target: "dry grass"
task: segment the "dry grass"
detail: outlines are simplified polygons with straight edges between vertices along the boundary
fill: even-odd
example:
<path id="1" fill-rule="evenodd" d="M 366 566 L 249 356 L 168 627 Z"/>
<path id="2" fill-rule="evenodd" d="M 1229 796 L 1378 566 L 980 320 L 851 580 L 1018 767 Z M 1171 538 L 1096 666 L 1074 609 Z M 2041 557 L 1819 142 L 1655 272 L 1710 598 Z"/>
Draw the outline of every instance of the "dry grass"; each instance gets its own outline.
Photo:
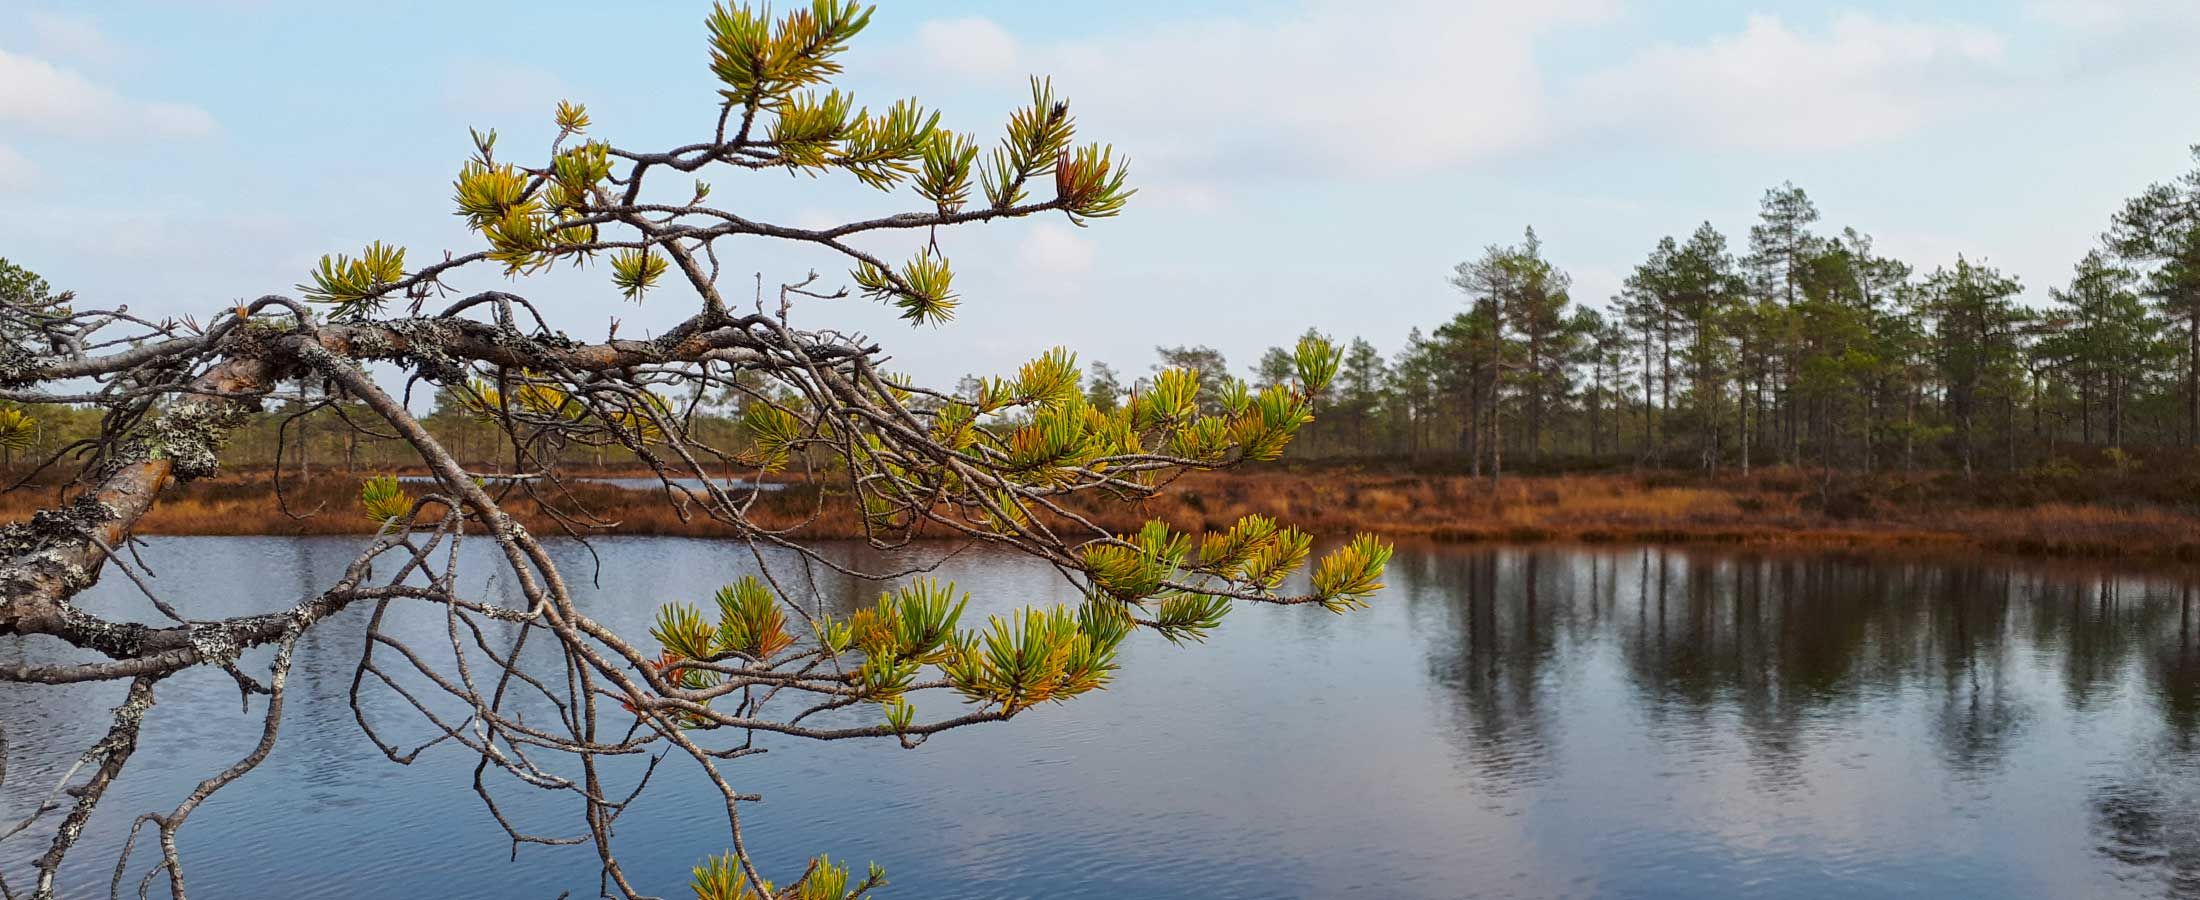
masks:
<path id="1" fill-rule="evenodd" d="M 1174 491 L 1145 505 L 1143 512 L 1182 528 L 1218 528 L 1250 513 L 1272 514 L 1325 535 L 1363 530 L 1443 541 L 1713 543 L 1810 547 L 1977 549 L 2043 556 L 2125 557 L 2200 560 L 2200 516 L 2189 509 L 2050 502 L 2028 505 L 1986 504 L 1956 496 L 1939 480 L 1847 482 L 1828 492 L 1801 473 L 1774 471 L 1742 478 L 1711 480 L 1670 476 L 1576 475 L 1509 479 L 1493 494 L 1488 481 L 1458 476 L 1315 470 L 1189 476 Z"/>
<path id="2" fill-rule="evenodd" d="M 302 535 L 371 533 L 380 525 L 363 514 L 357 497 L 362 476 L 323 475 L 309 480 L 286 477 L 280 497 L 266 472 L 231 474 L 171 489 L 141 522 L 138 533 L 178 535 Z M 693 505 L 672 501 L 663 490 L 641 491 L 578 481 L 554 496 L 544 487 L 546 504 L 518 487 L 502 494 L 504 509 L 534 532 L 547 535 L 560 533 L 713 536 L 729 536 L 734 530 L 705 516 Z M 847 503 L 818 503 L 814 491 L 763 492 L 752 511 L 752 519 L 770 528 L 805 524 L 821 537 L 857 535 L 860 524 Z M 53 487 L 0 495 L 0 519 L 19 521 L 56 498 Z M 424 486 L 407 486 L 418 494 Z"/>
<path id="3" fill-rule="evenodd" d="M 1987 549 L 2028 555 L 2082 557 L 2156 556 L 2200 561 L 2200 520 L 2189 514 L 2149 507 L 2123 509 L 2051 502 L 2022 510 L 1994 509 L 1955 510 L 1944 517 L 1948 529 L 1977 536 L 1979 544 Z"/>
<path id="4" fill-rule="evenodd" d="M 1803 547 L 1976 549 L 2033 556 L 2120 557 L 2200 561 L 2200 517 L 2190 507 L 2070 502 L 2011 503 L 2006 499 L 1965 496 L 1945 479 L 1847 481 L 1831 489 L 1800 473 L 1775 471 L 1717 481 L 1668 475 L 1565 475 L 1508 479 L 1495 494 L 1486 479 L 1332 468 L 1189 474 L 1159 498 L 1135 505 L 1089 503 L 1081 510 L 1102 526 L 1125 532 L 1154 517 L 1186 530 L 1223 528 L 1246 514 L 1267 514 L 1325 536 L 1365 531 L 1441 541 L 1713 543 Z M 183 487 L 154 509 L 139 530 L 149 534 L 332 534 L 371 532 L 375 525 L 358 512 L 356 477 L 326 476 L 285 486 L 291 516 L 278 507 L 267 475 L 247 473 Z M 594 533 L 724 536 L 731 530 L 690 510 L 686 517 L 658 491 L 635 491 L 582 483 L 558 507 L 591 512 L 596 523 L 567 520 L 574 529 Z M 762 496 L 751 517 L 770 528 L 806 524 L 802 534 L 820 538 L 859 536 L 860 523 L 842 498 L 819 504 L 815 491 L 800 486 Z M 559 534 L 559 520 L 519 491 L 507 500 L 507 509 L 537 533 Z M 0 495 L 0 517 L 17 521 L 54 494 L 50 489 Z"/>

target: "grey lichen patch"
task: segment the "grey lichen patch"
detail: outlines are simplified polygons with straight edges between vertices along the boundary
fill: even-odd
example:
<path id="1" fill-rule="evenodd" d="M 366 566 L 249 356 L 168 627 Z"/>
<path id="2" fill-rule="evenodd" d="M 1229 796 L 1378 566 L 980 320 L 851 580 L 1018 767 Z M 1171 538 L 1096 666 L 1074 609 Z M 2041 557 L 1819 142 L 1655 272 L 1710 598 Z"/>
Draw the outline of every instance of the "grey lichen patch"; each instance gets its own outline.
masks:
<path id="1" fill-rule="evenodd" d="M 406 344 L 402 350 L 392 346 L 389 351 L 390 358 L 412 363 L 423 376 L 442 384 L 461 384 L 468 378 L 465 367 L 447 348 L 460 337 L 455 325 L 443 320 L 418 318 L 392 320 L 384 326 Z"/>
<path id="2" fill-rule="evenodd" d="M 538 616 L 532 615 L 527 611 L 486 604 L 481 610 L 481 614 L 491 619 L 510 622 L 528 622 L 534 620 Z"/>
<path id="3" fill-rule="evenodd" d="M 313 341 L 305 341 L 299 343 L 292 351 L 297 359 L 306 366 L 316 371 L 325 372 L 332 370 L 341 364 L 342 358 L 319 342 Z"/>
<path id="4" fill-rule="evenodd" d="M 63 544 L 81 541 L 95 533 L 100 527 L 117 518 L 118 514 L 113 508 L 93 495 L 85 494 L 64 506 L 36 511 L 28 522 L 12 523 L 0 528 L 0 559 L 20 559 Z"/>
<path id="5" fill-rule="evenodd" d="M 110 472 L 143 460 L 164 459 L 171 461 L 176 479 L 186 481 L 211 475 L 219 470 L 219 453 L 230 431 L 242 423 L 250 411 L 250 405 L 231 401 L 186 401 L 173 407 L 130 438 L 119 450 L 109 468 Z"/>
<path id="6" fill-rule="evenodd" d="M 132 622 L 114 622 L 83 613 L 72 606 L 64 604 L 61 611 L 62 621 L 61 633 L 67 634 L 72 642 L 117 659 L 135 658 L 144 652 L 147 637 L 151 630 L 145 625 Z"/>
<path id="7" fill-rule="evenodd" d="M 388 339 L 380 329 L 362 329 L 351 338 L 351 351 L 358 359 L 395 359 L 400 358 L 397 346 Z"/>
<path id="8" fill-rule="evenodd" d="M 560 332 L 553 332 L 530 335 L 524 334 L 506 325 L 498 328 L 492 340 L 501 348 L 533 364 L 540 365 L 551 361 L 554 350 L 569 350 L 579 344 Z"/>
<path id="9" fill-rule="evenodd" d="M 507 324 L 499 324 L 488 338 L 490 342 L 528 367 L 554 371 L 562 367 L 561 355 L 583 345 L 563 332 L 544 329 L 531 333 L 525 333 Z"/>
<path id="10" fill-rule="evenodd" d="M 14 559 L 25 555 L 37 549 L 40 545 L 36 532 L 30 524 L 19 522 L 0 527 L 0 557 Z"/>
<path id="11" fill-rule="evenodd" d="M 142 691 L 133 691 L 112 711 L 116 725 L 107 735 L 87 749 L 82 757 L 85 762 L 93 763 L 103 760 L 115 752 L 125 750 L 134 745 L 143 718 L 155 702 L 154 696 L 150 690 Z"/>
<path id="12" fill-rule="evenodd" d="M 244 325 L 249 332 L 265 337 L 271 337 L 289 334 L 299 330 L 299 324 L 294 316 L 279 315 L 267 316 L 262 315 L 253 318 Z"/>
<path id="13" fill-rule="evenodd" d="M 29 350 L 11 341 L 0 341 L 0 386 L 18 387 L 37 381 L 39 367 L 36 356 Z"/>
<path id="14" fill-rule="evenodd" d="M 114 519 L 118 513 L 94 494 L 83 494 L 65 506 L 39 510 L 34 513 L 29 524 L 30 531 L 53 537 L 79 538 L 88 535 L 100 526 Z"/>
<path id="15" fill-rule="evenodd" d="M 582 345 L 581 343 L 561 331 L 554 331 L 536 335 L 532 340 L 541 347 L 557 350 L 571 350 Z"/>
<path id="16" fill-rule="evenodd" d="M 222 627 L 193 628 L 189 636 L 189 644 L 201 662 L 219 666 L 233 663 L 242 653 L 242 645 L 228 628 Z"/>

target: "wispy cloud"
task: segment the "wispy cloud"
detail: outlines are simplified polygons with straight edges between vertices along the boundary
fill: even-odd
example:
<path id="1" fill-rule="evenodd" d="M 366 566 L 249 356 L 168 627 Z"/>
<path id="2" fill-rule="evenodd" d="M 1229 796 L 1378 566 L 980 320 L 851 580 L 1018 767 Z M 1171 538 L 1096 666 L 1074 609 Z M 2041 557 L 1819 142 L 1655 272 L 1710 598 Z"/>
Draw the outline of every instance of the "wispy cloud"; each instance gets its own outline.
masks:
<path id="1" fill-rule="evenodd" d="M 1618 19 L 1619 0 L 1411 2 L 1373 7 L 1317 0 L 1292 17 L 1259 20 L 1215 17 L 1173 21 L 1141 31 L 1049 43 L 1026 43 L 983 17 L 939 20 L 921 26 L 910 54 L 929 70 L 971 80 L 1008 80 L 1027 68 L 1054 73 L 1087 119 L 1126 132 L 1119 139 L 1137 146 L 1148 182 L 1211 184 L 1247 174 L 1421 175 L 1545 149 L 1587 134 L 1606 134 L 1755 150 L 1839 149 L 1899 138 L 1926 126 L 1937 111 L 2007 77 L 2007 38 L 1984 26 L 1890 20 L 1849 12 L 1816 29 L 1795 28 L 1775 15 L 1750 15 L 1738 29 L 1696 42 L 1646 45 L 1588 74 L 1544 73 L 1538 45 Z M 2120 17 L 2153 10 L 2151 0 L 2100 0 L 2134 8 Z M 2040 0 L 2040 5 L 2080 7 L 2080 0 Z"/>
<path id="2" fill-rule="evenodd" d="M 123 49 L 90 18 L 47 11 L 32 11 L 24 15 L 23 23 L 38 53 L 43 56 L 68 60 L 99 67 L 112 66 L 124 60 Z"/>
<path id="3" fill-rule="evenodd" d="M 17 191 L 28 187 L 36 180 L 37 170 L 30 160 L 7 145 L 0 144 L 0 191 Z"/>
<path id="4" fill-rule="evenodd" d="M 2024 9 L 2030 19 L 2060 33 L 2069 46 L 2064 54 L 2066 71 L 2074 75 L 2139 71 L 2153 78 L 2189 79 L 2200 72 L 2200 57 L 2192 52 L 2193 42 L 2200 39 L 2200 3 L 2189 0 L 2033 0 Z"/>
<path id="5" fill-rule="evenodd" d="M 1628 61 L 1588 76 L 1578 85 L 1579 108 L 1588 125 L 1677 143 L 1765 151 L 1838 150 L 1900 138 L 1917 130 L 1941 110 L 1976 97 L 1976 89 L 1999 75 L 2006 45 L 2001 35 L 1980 27 L 1883 21 L 1857 13 L 1838 17 L 1822 33 L 1799 32 L 1775 16 L 1751 16 L 1740 32 L 1717 36 L 1701 44 L 1652 46 Z"/>
<path id="6" fill-rule="evenodd" d="M 2186 0 L 2031 0 L 2024 8 L 2030 17 L 2050 25 L 2099 32 L 2125 31 L 2144 26 L 2180 25 L 2188 29 L 2200 28 L 2200 5 Z"/>
<path id="7" fill-rule="evenodd" d="M 131 134 L 186 137 L 209 135 L 216 129 L 213 117 L 203 109 L 190 104 L 132 99 L 75 71 L 32 56 L 0 50 L 0 125 L 67 137 L 106 137 Z"/>
<path id="8" fill-rule="evenodd" d="M 1016 38 L 1000 25 L 983 17 L 960 18 L 928 21 L 919 26 L 915 38 L 917 54 L 926 67 L 966 77 L 997 77 L 1015 73 L 1021 64 L 1022 50 Z"/>
<path id="9" fill-rule="evenodd" d="M 986 19 L 932 22 L 919 30 L 918 47 L 934 70 L 990 78 L 1019 75 L 1018 66 L 1053 73 L 1087 120 L 1134 133 L 1142 162 L 1165 179 L 1221 177 L 1231 173 L 1344 171 L 1361 174 L 1414 174 L 1522 149 L 1541 140 L 1549 125 L 1535 53 L 1539 40 L 1566 27 L 1600 21 L 1614 6 L 1604 0 L 1409 2 L 1374 5 L 1318 0 L 1291 15 L 1256 19 L 1217 17 L 1174 22 L 1147 30 L 1041 44 L 1023 44 Z"/>
<path id="10" fill-rule="evenodd" d="M 1091 243 L 1076 233 L 1075 227 L 1055 222 L 1044 222 L 1028 227 L 1019 245 L 1018 258 L 1024 268 L 1043 282 L 1056 283 L 1073 280 L 1092 270 L 1096 254 Z"/>

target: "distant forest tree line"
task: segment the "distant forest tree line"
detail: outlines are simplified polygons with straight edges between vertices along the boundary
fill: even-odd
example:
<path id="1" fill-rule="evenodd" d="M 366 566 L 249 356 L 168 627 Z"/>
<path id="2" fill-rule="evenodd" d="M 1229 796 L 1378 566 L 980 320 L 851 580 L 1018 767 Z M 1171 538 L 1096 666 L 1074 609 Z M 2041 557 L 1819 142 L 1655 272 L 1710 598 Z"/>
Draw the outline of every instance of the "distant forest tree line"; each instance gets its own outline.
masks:
<path id="1" fill-rule="evenodd" d="M 1552 263 L 1531 227 L 1517 244 L 1489 246 L 1449 275 L 1463 302 L 1449 320 L 1413 332 L 1388 356 L 1365 338 L 1352 337 L 1323 413 L 1288 451 L 1296 459 L 1384 458 L 1495 477 L 1507 471 L 1621 467 L 1745 473 L 1768 464 L 1848 472 L 1951 470 L 1965 475 L 2056 463 L 2128 465 L 2138 450 L 2187 452 L 2200 445 L 2200 145 L 2193 170 L 2142 191 L 2113 213 L 2099 243 L 2038 306 L 2021 303 L 2021 282 L 1992 266 L 1960 257 L 1929 272 L 1877 252 L 1870 236 L 1851 227 L 1829 232 L 1805 190 L 1788 183 L 1764 193 L 1758 219 L 1739 246 L 1707 222 L 1685 237 L 1662 237 L 1602 308 L 1575 298 L 1571 276 Z M 402 445 L 346 423 L 366 420 L 338 394 L 308 383 L 231 437 L 239 461 L 275 462 L 303 472 L 384 467 L 410 459 Z M 47 407 L 37 417 L 0 405 L 0 464 L 19 471 L 96 437 L 97 410 Z M 1262 388 L 1291 378 L 1291 351 L 1274 346 L 1239 378 L 1212 347 L 1160 347 L 1154 370 L 1187 366 L 1201 372 L 1201 405 L 1218 410 L 1238 387 Z M 469 463 L 498 472 L 497 436 L 477 394 L 443 389 L 425 423 Z M 741 410 L 735 391 L 669 400 L 705 430 L 738 433 Z M 1095 362 L 1084 375 L 1088 402 L 1105 411 L 1146 386 L 1148 379 Z M 575 444 L 547 454 L 562 463 L 633 464 L 623 447 Z M 0 289 L 65 303 L 26 269 L 0 265 Z M 984 389 L 966 378 L 963 393 Z"/>
<path id="2" fill-rule="evenodd" d="M 1450 275 L 1463 306 L 1447 321 L 1411 332 L 1389 357 L 1365 339 L 1352 337 L 1328 407 L 1291 450 L 1298 457 L 1407 457 L 1493 477 L 1512 467 L 1616 466 L 1741 472 L 1772 464 L 1852 472 L 1946 469 L 1966 474 L 2063 462 L 2127 465 L 2133 450 L 2200 447 L 2200 167 L 2131 198 L 2113 215 L 2100 243 L 2038 307 L 2022 304 L 2018 279 L 1965 257 L 1927 272 L 1876 252 L 1871 237 L 1851 227 L 1827 234 L 1806 191 L 1789 183 L 1767 191 L 1742 247 L 1707 222 L 1687 236 L 1661 238 L 1603 309 L 1578 301 L 1569 275 L 1552 264 L 1532 227 L 1517 244 L 1490 246 Z M 1224 372 L 1222 355 L 1206 347 L 1160 348 L 1161 363 Z M 1103 406 L 1138 386 L 1097 365 L 1090 400 Z M 1289 353 L 1275 347 L 1247 373 L 1256 386 L 1288 376 Z"/>

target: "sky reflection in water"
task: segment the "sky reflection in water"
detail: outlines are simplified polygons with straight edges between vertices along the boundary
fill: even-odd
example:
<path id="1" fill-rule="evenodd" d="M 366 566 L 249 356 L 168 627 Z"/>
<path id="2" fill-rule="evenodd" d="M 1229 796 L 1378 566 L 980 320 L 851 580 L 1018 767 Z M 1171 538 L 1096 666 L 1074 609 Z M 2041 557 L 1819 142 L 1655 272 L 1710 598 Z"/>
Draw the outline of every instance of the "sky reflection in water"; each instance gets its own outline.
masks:
<path id="1" fill-rule="evenodd" d="M 1146 637 L 1125 652 L 1125 671 L 1109 692 L 1005 723 L 941 735 L 916 752 L 882 744 L 766 742 L 775 751 L 728 766 L 738 786 L 767 796 L 745 814 L 753 847 L 787 872 L 813 851 L 888 866 L 891 897 L 2200 897 L 2200 599 L 2184 579 L 1961 562 L 1883 562 L 1629 549 L 1404 548 L 1374 609 L 1341 618 L 1308 609 L 1239 608 L 1208 645 L 1180 648 Z M 344 704 L 363 629 L 356 609 L 303 641 L 291 719 L 272 759 L 196 814 L 182 844 L 196 897 L 591 896 L 598 883 L 586 848 L 509 847 L 471 792 L 468 757 L 432 750 L 411 768 L 389 764 L 363 739 Z M 134 813 L 170 807 L 193 783 L 233 761 L 257 734 L 226 675 L 200 672 L 164 683 L 143 751 L 107 801 L 67 872 L 72 894 L 105 894 L 114 850 Z M 278 607 L 326 584 L 358 545 L 344 538 L 163 538 L 146 551 L 165 591 L 210 615 Z M 590 614 L 639 635 L 660 600 L 698 599 L 755 563 L 744 550 L 678 538 L 600 541 L 601 586 L 579 546 L 558 548 Z M 102 730 L 120 686 L 0 687 L 11 747 L 3 810 L 13 818 Z M 625 871 L 653 889 L 681 896 L 688 867 L 726 842 L 715 799 L 680 760 L 673 760 L 619 829 Z M 1075 598 L 1049 568 L 973 551 L 942 570 L 974 593 L 973 613 Z M 499 800 L 540 831 L 576 834 L 577 804 L 505 784 Z M 376 726 L 417 737 L 422 728 L 387 691 L 368 700 Z M 818 591 L 842 607 L 870 601 L 878 588 L 819 574 Z M 125 581 L 109 579 L 85 605 L 111 612 L 139 609 Z M 42 849 L 28 833 L 0 845 L 0 863 L 16 874 Z M 440 639 L 441 617 L 421 614 L 399 626 L 425 647 Z M 0 664 L 53 649 L 7 645 Z M 465 583 L 498 594 L 483 565 Z M 928 714 L 951 712 L 949 697 L 919 702 Z"/>

